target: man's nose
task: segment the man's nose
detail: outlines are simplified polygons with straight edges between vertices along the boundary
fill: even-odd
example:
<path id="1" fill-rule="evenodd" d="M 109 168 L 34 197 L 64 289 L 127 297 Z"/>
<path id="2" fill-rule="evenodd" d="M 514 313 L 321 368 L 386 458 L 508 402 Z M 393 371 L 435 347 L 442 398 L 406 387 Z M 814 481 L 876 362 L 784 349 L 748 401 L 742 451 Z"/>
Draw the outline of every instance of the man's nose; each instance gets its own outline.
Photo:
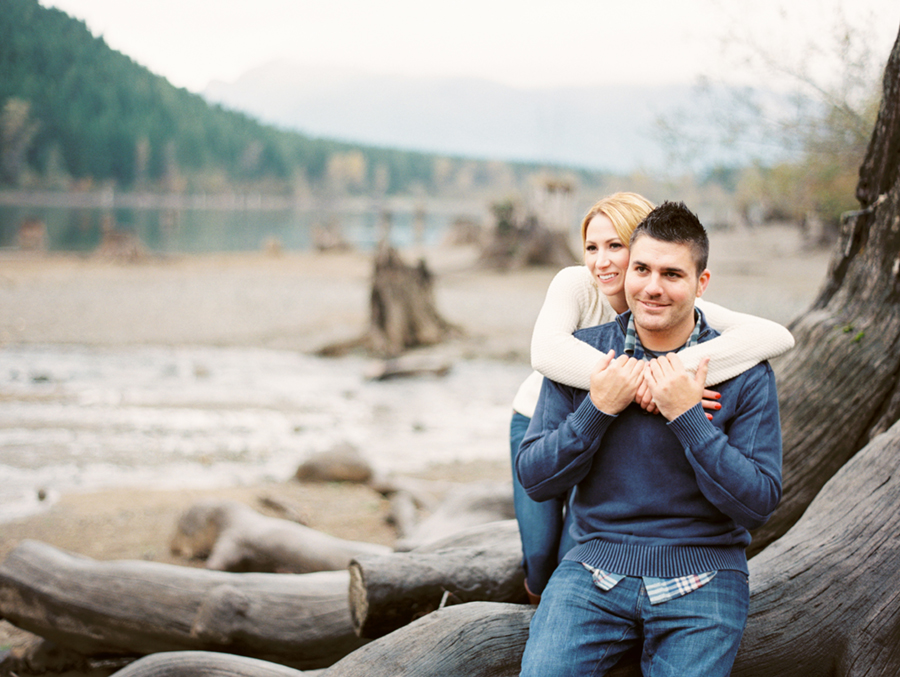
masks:
<path id="1" fill-rule="evenodd" d="M 656 296 L 662 294 L 662 288 L 660 282 L 660 277 L 656 274 L 652 274 L 644 290 L 648 295 Z"/>

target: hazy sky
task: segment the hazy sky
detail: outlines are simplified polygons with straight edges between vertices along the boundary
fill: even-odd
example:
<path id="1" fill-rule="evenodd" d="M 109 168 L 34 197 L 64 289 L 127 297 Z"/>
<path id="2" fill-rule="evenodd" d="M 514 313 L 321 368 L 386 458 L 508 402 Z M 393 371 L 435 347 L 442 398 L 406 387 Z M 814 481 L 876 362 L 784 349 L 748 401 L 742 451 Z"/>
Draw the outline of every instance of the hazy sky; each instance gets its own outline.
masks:
<path id="1" fill-rule="evenodd" d="M 609 0 L 366 0 L 39 0 L 85 21 L 94 35 L 102 35 L 108 44 L 177 85 L 199 92 L 212 80 L 230 81 L 251 68 L 281 57 L 309 65 L 352 66 L 376 72 L 421 75 L 479 76 L 516 87 L 631 82 L 646 84 L 693 82 L 698 74 L 714 75 L 723 62 L 722 42 L 735 32 L 751 36 L 770 53 L 789 52 L 835 24 L 835 13 L 841 11 L 855 24 L 865 23 L 861 17 L 877 16 L 868 37 L 876 55 L 885 60 L 900 28 L 900 0 L 881 0 Z"/>

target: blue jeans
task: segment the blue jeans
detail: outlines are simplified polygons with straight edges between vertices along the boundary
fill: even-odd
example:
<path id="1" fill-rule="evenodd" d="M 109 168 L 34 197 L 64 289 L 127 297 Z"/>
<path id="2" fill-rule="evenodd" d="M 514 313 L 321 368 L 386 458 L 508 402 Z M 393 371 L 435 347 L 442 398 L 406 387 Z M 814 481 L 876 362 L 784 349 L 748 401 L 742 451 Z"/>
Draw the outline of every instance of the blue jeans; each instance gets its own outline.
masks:
<path id="1" fill-rule="evenodd" d="M 598 677 L 605 674 L 629 648 L 642 645 L 641 668 L 644 677 L 728 677 L 735 659 L 747 617 L 749 602 L 748 578 L 743 572 L 722 570 L 706 585 L 688 594 L 657 605 L 650 605 L 641 577 L 627 577 L 606 593 L 595 586 L 590 573 L 579 563 L 567 560 L 561 563 L 552 578 L 533 617 L 522 663 L 521 677 L 569 677 L 573 675 Z"/>
<path id="2" fill-rule="evenodd" d="M 510 440 L 513 483 L 514 505 L 523 548 L 523 562 L 528 588 L 535 595 L 541 595 L 560 559 L 576 544 L 569 534 L 569 521 L 564 518 L 566 499 L 562 497 L 539 503 L 529 498 L 518 479 L 515 469 L 515 459 L 517 452 L 531 419 L 518 412 L 514 412 L 510 423 Z"/>

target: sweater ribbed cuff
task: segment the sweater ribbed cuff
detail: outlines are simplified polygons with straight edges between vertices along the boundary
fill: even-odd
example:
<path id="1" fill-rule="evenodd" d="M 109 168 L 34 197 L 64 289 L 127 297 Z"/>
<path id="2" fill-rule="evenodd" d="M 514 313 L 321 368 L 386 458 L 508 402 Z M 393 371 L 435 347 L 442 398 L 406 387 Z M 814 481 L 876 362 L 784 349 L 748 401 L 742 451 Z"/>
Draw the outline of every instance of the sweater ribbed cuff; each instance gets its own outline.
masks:
<path id="1" fill-rule="evenodd" d="M 707 418 L 701 404 L 699 403 L 667 424 L 667 425 L 683 445 L 689 448 L 697 448 L 707 440 L 716 429 Z"/>
<path id="2" fill-rule="evenodd" d="M 602 436 L 607 428 L 618 416 L 607 414 L 599 410 L 588 396 L 582 402 L 572 415 L 570 422 L 573 428 L 583 434 L 595 438 Z"/>

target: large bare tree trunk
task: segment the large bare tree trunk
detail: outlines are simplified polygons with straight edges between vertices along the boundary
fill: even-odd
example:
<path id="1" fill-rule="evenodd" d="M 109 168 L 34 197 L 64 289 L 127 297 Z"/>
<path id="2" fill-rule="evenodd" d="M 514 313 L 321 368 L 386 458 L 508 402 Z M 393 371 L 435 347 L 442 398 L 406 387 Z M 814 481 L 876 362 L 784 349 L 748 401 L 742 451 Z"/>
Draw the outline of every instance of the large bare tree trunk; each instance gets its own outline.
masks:
<path id="1" fill-rule="evenodd" d="M 754 533 L 751 556 L 786 532 L 799 518 L 826 481 L 876 434 L 889 428 L 900 415 L 900 263 L 900 182 L 900 41 L 898 37 L 885 70 L 883 101 L 866 157 L 861 168 L 857 194 L 862 209 L 845 224 L 824 285 L 813 307 L 791 325 L 797 347 L 776 364 L 784 437 L 784 499 L 769 523 Z"/>
<path id="2" fill-rule="evenodd" d="M 900 477 L 895 470 L 900 466 L 900 424 L 895 425 L 863 449 L 830 480 L 799 522 L 789 532 L 750 562 L 752 600 L 750 617 L 733 675 L 743 677 L 786 677 L 796 675 L 834 675 L 842 677 L 891 677 L 900 674 L 900 599 L 897 582 L 900 577 Z"/>

